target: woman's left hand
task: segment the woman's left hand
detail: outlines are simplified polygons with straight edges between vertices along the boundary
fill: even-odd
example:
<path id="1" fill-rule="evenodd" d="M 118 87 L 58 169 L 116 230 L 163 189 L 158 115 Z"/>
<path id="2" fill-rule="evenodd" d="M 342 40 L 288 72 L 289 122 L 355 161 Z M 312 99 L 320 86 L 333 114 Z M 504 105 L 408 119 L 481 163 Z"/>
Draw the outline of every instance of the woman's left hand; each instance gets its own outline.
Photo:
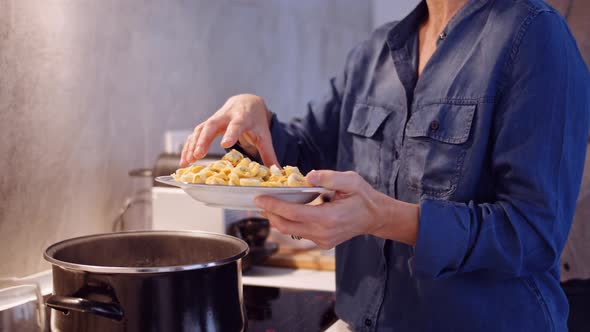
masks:
<path id="1" fill-rule="evenodd" d="M 418 217 L 418 206 L 398 201 L 373 189 L 361 176 L 354 172 L 339 172 L 327 171 L 312 171 L 307 176 L 307 181 L 314 186 L 319 186 L 336 191 L 332 201 L 314 206 L 291 203 L 270 197 L 264 196 L 256 198 L 256 205 L 263 210 L 263 214 L 268 218 L 272 225 L 282 233 L 296 235 L 314 241 L 321 249 L 329 249 L 358 235 L 369 234 L 395 240 L 413 245 L 416 240 Z"/>

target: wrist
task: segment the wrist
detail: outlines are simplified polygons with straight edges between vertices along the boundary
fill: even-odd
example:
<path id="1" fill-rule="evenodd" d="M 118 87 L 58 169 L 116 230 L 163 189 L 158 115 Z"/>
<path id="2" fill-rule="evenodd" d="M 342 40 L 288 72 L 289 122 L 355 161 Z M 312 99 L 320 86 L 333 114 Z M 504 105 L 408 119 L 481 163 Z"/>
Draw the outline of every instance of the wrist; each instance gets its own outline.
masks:
<path id="1" fill-rule="evenodd" d="M 396 241 L 411 245 L 415 245 L 417 237 L 420 210 L 419 205 L 400 201 L 379 192 L 379 196 L 376 200 L 378 215 L 375 219 L 373 226 L 369 234 L 379 237 Z"/>
<path id="2" fill-rule="evenodd" d="M 374 211 L 374 218 L 372 218 L 372 222 L 368 233 L 371 235 L 383 238 L 388 238 L 387 233 L 391 232 L 392 222 L 394 218 L 393 216 L 394 214 L 393 210 L 396 203 L 395 199 L 380 192 L 374 189 L 374 196 L 372 200 L 375 206 Z"/>

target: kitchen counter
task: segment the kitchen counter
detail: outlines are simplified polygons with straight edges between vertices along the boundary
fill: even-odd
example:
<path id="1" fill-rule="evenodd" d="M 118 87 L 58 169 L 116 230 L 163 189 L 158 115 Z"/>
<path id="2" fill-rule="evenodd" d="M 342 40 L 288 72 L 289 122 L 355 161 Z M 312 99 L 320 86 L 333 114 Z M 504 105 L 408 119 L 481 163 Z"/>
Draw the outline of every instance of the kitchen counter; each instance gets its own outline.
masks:
<path id="1" fill-rule="evenodd" d="M 254 266 L 243 275 L 243 285 L 264 286 L 286 288 L 303 289 L 335 292 L 335 273 L 331 271 L 322 271 L 302 269 L 294 269 L 259 266 Z"/>
<path id="2" fill-rule="evenodd" d="M 251 269 L 243 274 L 242 281 L 244 285 L 260 286 L 314 290 L 335 292 L 335 276 L 334 272 L 302 269 L 294 269 L 259 266 L 253 266 Z M 52 275 L 51 270 L 47 270 L 40 273 L 19 279 L 18 282 L 24 284 L 36 284 L 40 285 L 42 294 L 45 295 L 52 293 Z"/>

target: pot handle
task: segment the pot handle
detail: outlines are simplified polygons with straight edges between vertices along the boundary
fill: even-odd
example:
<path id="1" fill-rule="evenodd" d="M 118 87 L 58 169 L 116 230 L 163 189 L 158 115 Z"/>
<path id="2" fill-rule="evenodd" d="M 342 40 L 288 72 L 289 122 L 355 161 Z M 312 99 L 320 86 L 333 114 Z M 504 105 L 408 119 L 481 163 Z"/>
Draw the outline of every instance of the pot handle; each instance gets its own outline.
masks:
<path id="1" fill-rule="evenodd" d="M 57 295 L 51 295 L 46 301 L 46 305 L 51 308 L 62 312 L 66 314 L 70 311 L 74 311 L 92 314 L 120 321 L 125 316 L 122 308 L 119 304 L 113 303 L 106 303 L 84 299 L 85 298 L 63 296 Z"/>

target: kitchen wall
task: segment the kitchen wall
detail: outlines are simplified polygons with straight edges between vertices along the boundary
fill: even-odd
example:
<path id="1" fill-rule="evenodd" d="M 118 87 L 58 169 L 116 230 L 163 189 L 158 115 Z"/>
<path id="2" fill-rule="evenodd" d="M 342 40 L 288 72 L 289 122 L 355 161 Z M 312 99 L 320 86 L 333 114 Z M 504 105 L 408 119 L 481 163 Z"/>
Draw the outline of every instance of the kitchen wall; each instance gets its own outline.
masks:
<path id="1" fill-rule="evenodd" d="M 385 23 L 396 20 L 400 20 L 412 11 L 417 5 L 421 1 L 417 0 L 373 0 L 372 13 L 372 24 L 375 29 Z"/>
<path id="2" fill-rule="evenodd" d="M 326 90 L 327 80 L 341 68 L 348 50 L 371 30 L 371 7 L 369 2 L 352 0 L 123 0 L 0 0 L 0 276 L 22 276 L 48 268 L 41 258 L 43 248 L 59 240 L 85 234 L 109 231 L 124 199 L 134 188 L 126 173 L 131 168 L 151 166 L 161 149 L 165 129 L 189 129 L 214 111 L 231 95 L 244 92 L 257 93 L 267 98 L 269 106 L 284 119 L 302 113 L 306 101 Z"/>

